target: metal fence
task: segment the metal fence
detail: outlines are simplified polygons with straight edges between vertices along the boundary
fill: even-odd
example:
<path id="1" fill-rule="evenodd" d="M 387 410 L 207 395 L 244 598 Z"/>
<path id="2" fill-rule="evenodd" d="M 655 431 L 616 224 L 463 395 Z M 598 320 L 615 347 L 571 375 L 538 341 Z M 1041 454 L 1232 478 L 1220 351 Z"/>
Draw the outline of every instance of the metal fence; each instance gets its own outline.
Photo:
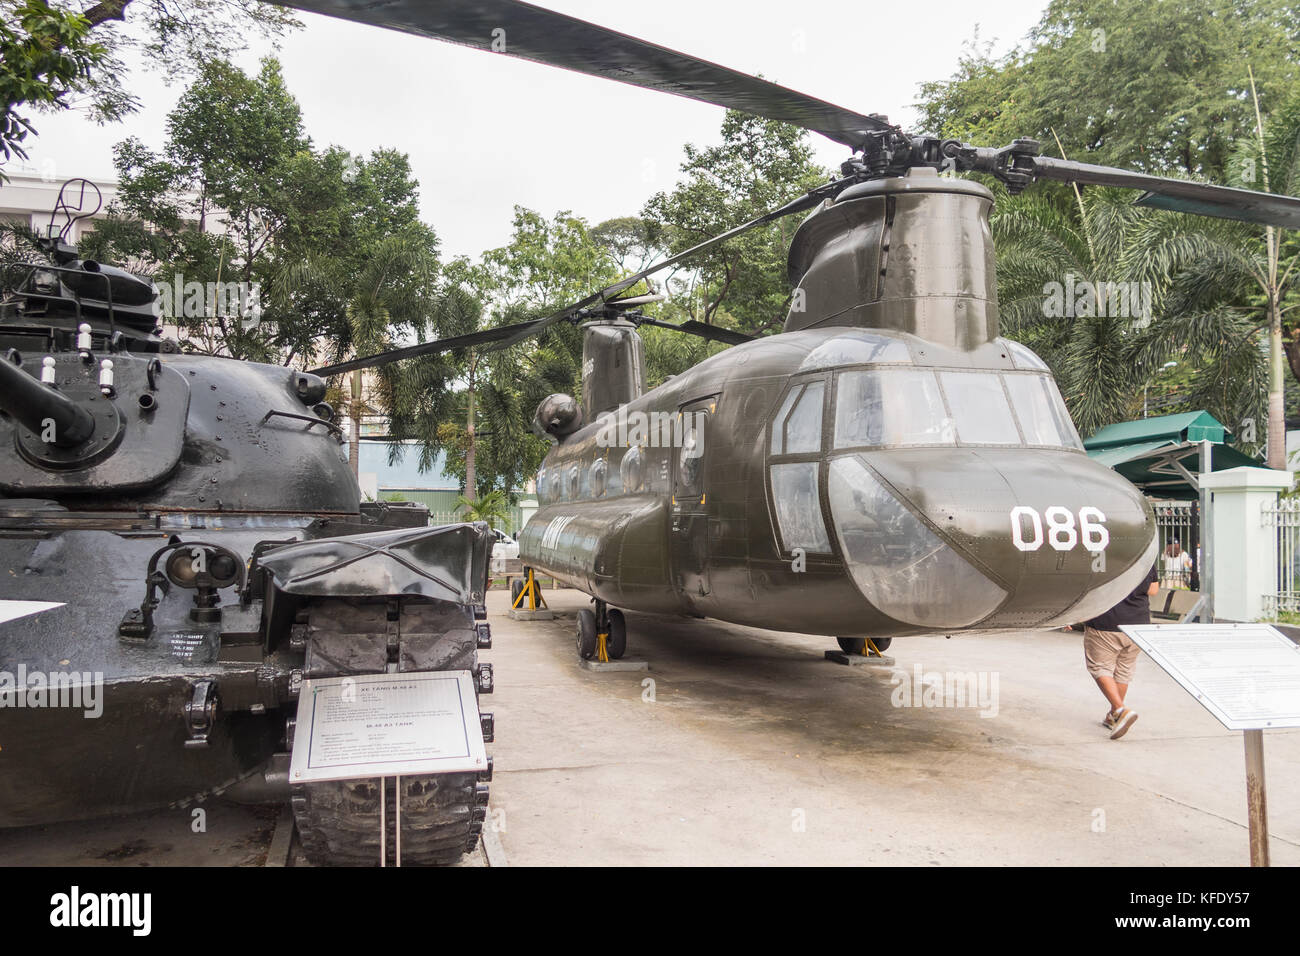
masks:
<path id="1" fill-rule="evenodd" d="M 1199 591 L 1200 562 L 1199 533 L 1199 504 L 1195 501 L 1151 501 L 1156 518 L 1159 543 L 1157 571 L 1160 586 L 1172 589 Z"/>
<path id="2" fill-rule="evenodd" d="M 1274 502 L 1267 502 L 1263 505 L 1261 519 L 1264 527 L 1274 527 L 1277 538 L 1277 568 L 1276 589 L 1274 593 L 1263 595 L 1265 619 L 1276 619 L 1281 612 L 1300 613 L 1300 499 L 1281 498 Z"/>

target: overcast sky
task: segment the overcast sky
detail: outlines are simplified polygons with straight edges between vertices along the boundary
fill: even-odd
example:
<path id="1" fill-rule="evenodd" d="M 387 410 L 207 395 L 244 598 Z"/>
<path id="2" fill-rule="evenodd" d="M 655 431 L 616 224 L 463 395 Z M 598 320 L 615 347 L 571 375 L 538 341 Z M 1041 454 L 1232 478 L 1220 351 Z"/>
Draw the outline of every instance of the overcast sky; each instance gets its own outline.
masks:
<path id="1" fill-rule="evenodd" d="M 305 28 L 287 37 L 279 53 L 289 89 L 302 105 L 307 131 L 318 147 L 334 143 L 358 154 L 388 146 L 408 153 L 420 185 L 423 216 L 441 236 L 444 255 L 475 254 L 508 241 L 514 203 L 551 215 L 566 208 L 593 222 L 638 212 L 648 196 L 675 183 L 684 144 L 717 142 L 723 110 L 693 101 L 425 39 L 305 14 Z M 860 112 L 880 112 L 909 126 L 919 83 L 952 74 L 963 45 L 977 30 L 1001 52 L 1017 44 L 1038 20 L 1044 4 L 1035 0 L 1009 0 L 991 5 L 945 0 L 916 3 L 846 3 L 841 0 L 603 0 L 537 0 L 541 5 L 765 78 Z M 163 144 L 165 118 L 180 92 L 137 63 L 129 82 L 145 108 L 123 123 L 99 128 L 75 114 L 35 117 L 39 134 L 29 150 L 32 165 L 62 178 L 111 176 L 111 145 L 130 134 L 156 149 Z M 814 135 L 818 161 L 833 167 L 846 157 L 846 149 Z M 241 61 L 247 70 L 271 47 L 260 42 Z"/>

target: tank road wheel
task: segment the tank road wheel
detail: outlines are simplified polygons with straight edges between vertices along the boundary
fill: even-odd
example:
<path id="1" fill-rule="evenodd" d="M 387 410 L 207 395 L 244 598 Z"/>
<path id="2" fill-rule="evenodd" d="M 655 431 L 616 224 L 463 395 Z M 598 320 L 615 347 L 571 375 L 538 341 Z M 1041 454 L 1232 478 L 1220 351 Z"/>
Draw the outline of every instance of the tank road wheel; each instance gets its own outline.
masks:
<path id="1" fill-rule="evenodd" d="M 597 626 L 595 614 L 589 609 L 584 608 L 578 611 L 576 633 L 577 649 L 579 657 L 584 660 L 590 660 L 595 656 L 597 645 Z"/>
<path id="2" fill-rule="evenodd" d="M 302 845 L 309 859 L 317 865 L 375 866 L 396 864 L 399 818 L 402 866 L 452 864 L 477 846 L 487 811 L 489 773 L 428 774 L 297 784 L 291 788 L 291 803 Z M 477 674 L 477 637 L 474 607 L 446 602 L 380 602 L 340 599 L 320 599 L 309 609 L 307 654 L 304 664 L 305 677 L 325 677 L 384 672 L 394 662 L 401 673 L 467 669 Z"/>
<path id="3" fill-rule="evenodd" d="M 608 614 L 608 627 L 607 650 L 608 655 L 611 660 L 621 659 L 626 651 L 627 637 L 625 616 L 619 609 L 609 609 Z"/>
<path id="4" fill-rule="evenodd" d="M 511 605 L 513 608 L 523 590 L 524 586 L 522 579 L 518 578 L 514 578 L 511 582 L 510 594 L 511 596 Z"/>

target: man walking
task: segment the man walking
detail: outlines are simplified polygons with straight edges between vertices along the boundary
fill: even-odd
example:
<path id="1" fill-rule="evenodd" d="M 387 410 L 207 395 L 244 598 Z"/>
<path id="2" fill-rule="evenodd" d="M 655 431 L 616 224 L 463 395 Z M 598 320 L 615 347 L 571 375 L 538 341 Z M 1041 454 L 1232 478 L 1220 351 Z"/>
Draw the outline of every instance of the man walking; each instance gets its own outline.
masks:
<path id="1" fill-rule="evenodd" d="M 1084 629 L 1084 653 L 1087 668 L 1111 707 L 1102 723 L 1111 732 L 1110 739 L 1115 740 L 1125 735 L 1138 718 L 1138 714 L 1125 706 L 1125 697 L 1133 676 L 1140 648 L 1120 629 L 1121 625 L 1150 624 L 1150 598 L 1158 592 L 1157 571 L 1154 565 L 1146 578 L 1122 601 L 1110 610 L 1086 622 Z"/>

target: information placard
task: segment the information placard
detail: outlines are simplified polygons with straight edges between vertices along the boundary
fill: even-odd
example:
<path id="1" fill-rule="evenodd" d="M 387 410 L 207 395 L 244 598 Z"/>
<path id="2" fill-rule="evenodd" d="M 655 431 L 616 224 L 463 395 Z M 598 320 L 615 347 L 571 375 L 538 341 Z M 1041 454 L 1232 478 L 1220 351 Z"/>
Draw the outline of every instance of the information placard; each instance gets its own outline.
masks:
<path id="1" fill-rule="evenodd" d="M 1213 624 L 1123 625 L 1122 630 L 1229 730 L 1243 730 L 1300 727 L 1300 648 L 1270 625 L 1244 624 Z"/>
<path id="2" fill-rule="evenodd" d="M 469 670 L 421 673 L 398 673 L 304 680 L 300 693 L 289 779 L 294 783 L 385 776 L 486 770 L 487 763 L 473 678 Z"/>

